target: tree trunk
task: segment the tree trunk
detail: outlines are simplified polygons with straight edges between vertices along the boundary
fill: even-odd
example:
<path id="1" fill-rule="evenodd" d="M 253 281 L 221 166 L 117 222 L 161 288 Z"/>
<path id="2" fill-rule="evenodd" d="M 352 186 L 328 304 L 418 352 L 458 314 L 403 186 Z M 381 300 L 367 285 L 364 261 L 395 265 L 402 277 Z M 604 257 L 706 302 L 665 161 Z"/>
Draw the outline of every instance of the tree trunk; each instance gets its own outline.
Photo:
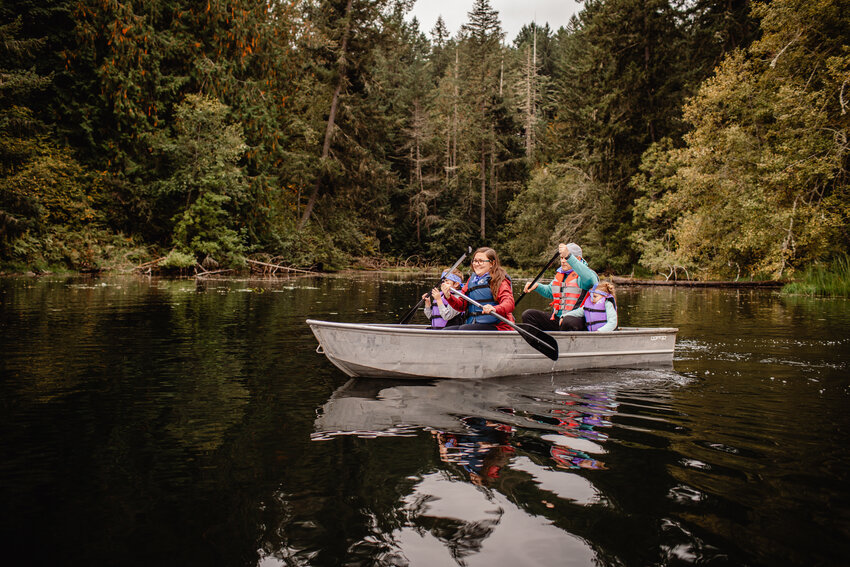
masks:
<path id="1" fill-rule="evenodd" d="M 526 46 L 526 86 L 525 115 L 525 123 L 526 137 L 525 135 L 526 155 L 528 160 L 532 160 L 532 111 L 531 64 L 531 54 Z"/>
<path id="2" fill-rule="evenodd" d="M 532 50 L 526 52 L 526 97 L 525 106 L 526 156 L 529 161 L 532 161 L 535 148 L 535 125 L 537 90 L 536 82 L 537 76 L 536 47 L 536 26 L 534 27 L 533 46 Z"/>
<path id="3" fill-rule="evenodd" d="M 452 127 L 452 137 L 453 143 L 451 165 L 452 169 L 456 174 L 457 162 L 458 127 L 458 105 L 459 89 L 458 85 L 459 79 L 459 59 L 458 50 L 456 47 L 456 54 L 454 74 L 454 101 Z"/>
<path id="4" fill-rule="evenodd" d="M 498 216 L 498 190 L 495 170 L 496 156 L 495 129 L 494 124 L 491 128 L 490 169 L 490 185 L 494 203 L 494 209 Z"/>
<path id="5" fill-rule="evenodd" d="M 340 95 L 345 82 L 346 53 L 351 27 L 350 17 L 353 0 L 347 0 L 345 15 L 345 28 L 341 45 L 338 63 L 338 82 L 333 96 L 322 149 L 321 160 L 322 166 L 329 154 L 329 150 L 332 139 Z M 301 219 L 298 225 L 298 230 L 302 230 L 309 220 L 320 190 L 322 178 L 321 170 L 317 175 L 315 183 Z"/>
<path id="6" fill-rule="evenodd" d="M 482 140 L 481 153 L 481 201 L 480 224 L 480 235 L 483 243 L 485 237 L 486 203 L 486 153 L 484 143 Z"/>

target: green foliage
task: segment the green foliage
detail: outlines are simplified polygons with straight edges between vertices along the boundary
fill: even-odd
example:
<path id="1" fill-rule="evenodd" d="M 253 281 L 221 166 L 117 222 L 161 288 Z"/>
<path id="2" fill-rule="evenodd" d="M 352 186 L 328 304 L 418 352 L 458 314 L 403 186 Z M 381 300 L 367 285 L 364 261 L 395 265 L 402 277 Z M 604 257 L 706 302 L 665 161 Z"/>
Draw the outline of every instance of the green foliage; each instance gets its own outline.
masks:
<path id="1" fill-rule="evenodd" d="M 93 269 L 103 262 L 109 262 L 111 250 L 115 249 L 111 236 L 100 227 L 101 216 L 93 206 L 94 198 L 100 189 L 99 178 L 79 163 L 68 148 L 61 147 L 49 137 L 50 129 L 27 104 L 37 99 L 37 95 L 51 83 L 52 77 L 39 74 L 35 65 L 47 42 L 44 38 L 22 37 L 25 33 L 22 19 L 19 15 L 12 23 L 0 25 L 0 33 L 5 37 L 0 47 L 3 64 L 10 66 L 0 70 L 0 262 L 45 267 L 63 265 L 78 269 Z"/>
<path id="2" fill-rule="evenodd" d="M 580 171 L 563 166 L 554 166 L 537 170 L 534 174 L 527 189 L 516 197 L 510 204 L 507 214 L 509 221 L 505 250 L 508 255 L 517 265 L 525 267 L 539 263 L 542 258 L 550 256 L 562 239 L 573 240 L 573 234 L 564 235 L 565 230 L 572 231 L 581 222 L 583 203 L 587 187 L 579 182 L 582 176 Z"/>
<path id="3" fill-rule="evenodd" d="M 197 261 L 194 255 L 182 252 L 177 249 L 172 249 L 157 266 L 166 269 L 177 269 L 182 270 L 190 268 L 196 265 Z"/>
<path id="4" fill-rule="evenodd" d="M 183 250 L 194 255 L 199 260 L 209 258 L 215 261 L 218 265 L 233 266 L 241 265 L 244 246 L 240 234 L 230 227 L 229 213 L 224 206 L 232 200 L 229 196 L 211 192 L 202 192 L 184 212 L 176 217 L 174 236 L 174 243 Z"/>
<path id="5" fill-rule="evenodd" d="M 813 295 L 843 297 L 850 297 L 850 256 L 845 255 L 835 260 L 829 265 L 817 264 L 809 267 L 798 275 L 798 280 L 785 285 L 782 290 L 782 294 L 793 295 Z"/>
<path id="6" fill-rule="evenodd" d="M 80 271 L 115 270 L 127 270 L 149 258 L 151 252 L 131 239 L 103 228 L 92 226 L 73 227 L 65 225 L 54 225 L 39 233 L 28 231 L 12 243 L 11 249 L 5 260 L 0 260 L 0 265 L 12 266 L 17 272 L 25 268 L 43 271 L 61 271 L 65 269 Z"/>
<path id="7" fill-rule="evenodd" d="M 228 107 L 213 99 L 197 95 L 188 95 L 175 111 L 176 119 L 173 137 L 151 137 L 151 148 L 160 154 L 170 174 L 155 185 L 163 199 L 186 204 L 174 217 L 173 243 L 183 252 L 192 254 L 200 261 L 208 257 L 221 265 L 232 266 L 241 264 L 244 250 L 243 236 L 237 231 L 233 211 L 247 191 L 248 181 L 238 161 L 245 149 L 241 127 L 237 124 L 228 123 Z"/>
<path id="8" fill-rule="evenodd" d="M 850 17 L 836 10 L 836 3 L 781 0 L 759 8 L 764 36 L 745 51 L 730 55 L 685 108 L 685 117 L 694 127 L 683 148 L 657 147 L 644 155 L 643 172 L 633 183 L 643 197 L 637 202 L 646 228 L 634 236 L 646 264 L 655 255 L 657 264 L 689 266 L 705 277 L 733 277 L 763 274 L 780 277 L 813 261 L 847 249 L 846 165 L 848 158 L 848 120 L 839 99 L 842 83 L 850 66 Z"/>
<path id="9" fill-rule="evenodd" d="M 451 261 L 465 245 L 497 245 L 504 259 L 529 267 L 539 265 L 559 241 L 577 240 L 594 268 L 626 272 L 638 262 L 655 274 L 713 276 L 782 275 L 845 251 L 850 240 L 850 196 L 846 185 L 848 28 L 843 2 L 788 0 L 759 4 L 752 17 L 749 0 L 588 0 L 566 29 L 526 25 L 512 46 L 505 45 L 499 16 L 489 0 L 475 0 L 462 31 L 454 36 L 438 25 L 431 41 L 403 17 L 410 0 L 158 1 L 29 0 L 0 6 L 0 258 L 92 265 L 122 233 L 159 248 L 226 265 L 239 265 L 247 252 L 262 252 L 299 266 L 344 267 L 352 257 L 429 255 L 431 260 Z M 59 242 L 56 255 L 39 242 Z M 757 30 L 762 39 L 748 47 Z"/>
<path id="10" fill-rule="evenodd" d="M 634 229 L 633 210 L 636 189 L 628 182 L 638 169 L 641 154 L 653 143 L 667 137 L 677 140 L 686 130 L 680 114 L 683 101 L 710 72 L 722 53 L 739 43 L 748 41 L 746 1 L 714 2 L 675 3 L 664 0 L 588 0 L 567 29 L 561 29 L 556 36 L 553 115 L 540 151 L 542 160 L 575 164 L 593 183 L 608 205 L 595 208 L 592 222 L 605 236 L 596 266 L 622 271 L 633 265 L 638 257 L 631 234 Z"/>

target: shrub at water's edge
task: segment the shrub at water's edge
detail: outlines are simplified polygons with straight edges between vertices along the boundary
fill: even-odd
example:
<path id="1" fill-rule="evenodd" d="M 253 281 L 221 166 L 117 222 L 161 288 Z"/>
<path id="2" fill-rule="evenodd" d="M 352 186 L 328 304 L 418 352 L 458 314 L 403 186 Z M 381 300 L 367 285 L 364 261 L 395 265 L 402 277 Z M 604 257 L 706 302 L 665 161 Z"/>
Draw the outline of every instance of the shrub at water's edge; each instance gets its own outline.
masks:
<path id="1" fill-rule="evenodd" d="M 783 287 L 782 294 L 795 294 L 850 297 L 850 256 L 846 255 L 837 259 L 830 265 L 814 265 L 802 273 L 798 280 Z"/>

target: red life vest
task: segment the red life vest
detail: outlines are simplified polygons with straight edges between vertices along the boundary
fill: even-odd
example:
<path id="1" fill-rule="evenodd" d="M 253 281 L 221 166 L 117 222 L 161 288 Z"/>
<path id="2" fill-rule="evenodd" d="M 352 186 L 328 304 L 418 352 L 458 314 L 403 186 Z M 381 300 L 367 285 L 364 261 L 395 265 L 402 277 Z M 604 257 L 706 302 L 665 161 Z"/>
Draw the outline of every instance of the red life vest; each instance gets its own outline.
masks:
<path id="1" fill-rule="evenodd" d="M 557 272 L 555 278 L 551 284 L 553 295 L 553 300 L 549 305 L 554 309 L 551 318 L 553 321 L 560 310 L 562 313 L 573 309 L 580 305 L 582 300 L 587 293 L 578 286 L 578 275 L 573 269 L 566 272 Z"/>

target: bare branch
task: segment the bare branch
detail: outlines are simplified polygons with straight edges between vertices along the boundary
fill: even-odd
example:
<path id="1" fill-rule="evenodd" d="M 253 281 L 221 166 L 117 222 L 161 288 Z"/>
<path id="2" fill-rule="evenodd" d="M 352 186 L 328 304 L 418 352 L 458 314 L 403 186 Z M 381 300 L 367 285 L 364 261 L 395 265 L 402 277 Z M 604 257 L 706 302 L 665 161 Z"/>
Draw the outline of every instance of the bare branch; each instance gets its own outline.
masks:
<path id="1" fill-rule="evenodd" d="M 779 51 L 773 59 L 770 64 L 770 68 L 774 68 L 776 64 L 778 59 L 795 41 L 799 39 L 802 34 L 804 30 L 802 28 L 793 39 L 784 47 Z"/>

